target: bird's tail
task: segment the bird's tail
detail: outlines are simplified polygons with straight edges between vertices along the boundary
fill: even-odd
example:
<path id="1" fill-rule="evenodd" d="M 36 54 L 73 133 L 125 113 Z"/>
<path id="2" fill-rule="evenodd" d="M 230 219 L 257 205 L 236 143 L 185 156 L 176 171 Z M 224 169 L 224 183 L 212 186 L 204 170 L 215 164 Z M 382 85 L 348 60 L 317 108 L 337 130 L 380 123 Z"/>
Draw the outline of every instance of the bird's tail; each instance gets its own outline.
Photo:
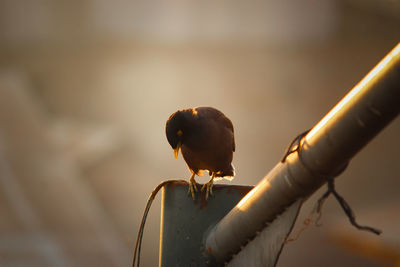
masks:
<path id="1" fill-rule="evenodd" d="M 218 179 L 225 179 L 230 181 L 233 180 L 233 179 L 235 175 L 235 169 L 232 163 L 230 167 L 230 168 L 226 170 L 216 173 L 215 178 Z"/>

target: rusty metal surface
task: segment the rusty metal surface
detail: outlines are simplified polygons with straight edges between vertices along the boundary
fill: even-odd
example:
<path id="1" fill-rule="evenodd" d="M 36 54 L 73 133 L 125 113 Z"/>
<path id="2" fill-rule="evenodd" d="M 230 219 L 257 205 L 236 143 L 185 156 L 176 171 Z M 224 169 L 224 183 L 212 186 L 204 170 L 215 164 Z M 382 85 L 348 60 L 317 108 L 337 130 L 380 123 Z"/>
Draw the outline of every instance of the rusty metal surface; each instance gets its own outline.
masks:
<path id="1" fill-rule="evenodd" d="M 226 266 L 229 267 L 240 267 L 244 266 L 249 267 L 257 267 L 261 266 L 268 267 L 273 267 L 277 263 L 286 239 L 290 233 L 294 225 L 301 207 L 303 200 L 299 199 L 289 207 L 270 224 L 260 232 L 259 232 L 255 238 L 251 241 L 237 254 L 233 258 Z"/>
<path id="2" fill-rule="evenodd" d="M 204 193 L 201 194 L 197 193 L 195 202 L 187 193 L 188 189 L 187 183 L 177 183 L 169 184 L 163 188 L 162 197 L 162 208 L 160 240 L 160 251 L 159 266 L 209 266 L 210 264 L 204 252 L 204 245 L 205 233 L 210 229 L 234 207 L 253 187 L 249 186 L 223 185 L 215 184 L 213 187 L 213 194 L 206 202 Z"/>

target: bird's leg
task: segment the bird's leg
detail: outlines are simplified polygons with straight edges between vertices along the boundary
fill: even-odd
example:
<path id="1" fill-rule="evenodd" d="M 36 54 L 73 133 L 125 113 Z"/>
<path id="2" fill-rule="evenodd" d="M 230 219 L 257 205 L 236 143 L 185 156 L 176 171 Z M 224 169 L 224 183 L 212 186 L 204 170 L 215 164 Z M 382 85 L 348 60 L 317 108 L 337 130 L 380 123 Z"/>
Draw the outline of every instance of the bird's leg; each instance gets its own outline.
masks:
<path id="1" fill-rule="evenodd" d="M 194 201 L 195 199 L 195 192 L 199 191 L 197 189 L 196 182 L 194 178 L 195 177 L 195 173 L 193 172 L 189 180 L 189 185 L 188 194 L 191 194 Z"/>
<path id="2" fill-rule="evenodd" d="M 206 201 L 208 198 L 209 193 L 211 195 L 212 195 L 212 191 L 213 181 L 215 177 L 215 173 L 213 171 L 211 178 L 207 183 L 202 186 L 201 191 L 203 191 L 205 187 L 206 189 Z"/>

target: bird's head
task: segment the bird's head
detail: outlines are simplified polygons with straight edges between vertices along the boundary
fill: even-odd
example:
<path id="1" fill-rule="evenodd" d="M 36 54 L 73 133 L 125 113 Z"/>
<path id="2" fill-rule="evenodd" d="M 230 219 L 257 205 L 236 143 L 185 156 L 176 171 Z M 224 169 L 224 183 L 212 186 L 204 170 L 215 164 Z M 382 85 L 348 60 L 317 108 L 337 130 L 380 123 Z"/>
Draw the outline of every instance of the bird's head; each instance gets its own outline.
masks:
<path id="1" fill-rule="evenodd" d="M 166 133 L 167 139 L 169 143 L 173 149 L 175 158 L 179 157 L 178 156 L 179 150 L 184 142 L 185 135 L 186 121 L 186 116 L 188 115 L 185 110 L 181 111 L 178 111 L 172 114 L 167 121 L 166 126 Z"/>

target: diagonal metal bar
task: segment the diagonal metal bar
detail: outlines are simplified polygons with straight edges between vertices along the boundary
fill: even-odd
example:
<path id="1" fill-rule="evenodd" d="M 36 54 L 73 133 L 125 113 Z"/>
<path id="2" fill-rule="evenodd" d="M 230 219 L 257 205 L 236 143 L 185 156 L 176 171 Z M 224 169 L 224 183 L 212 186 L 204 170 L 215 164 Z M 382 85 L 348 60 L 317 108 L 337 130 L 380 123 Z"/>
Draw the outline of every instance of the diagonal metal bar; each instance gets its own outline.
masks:
<path id="1" fill-rule="evenodd" d="M 271 222 L 290 205 L 300 198 L 306 198 L 325 183 L 327 178 L 337 175 L 349 161 L 355 155 L 387 125 L 400 113 L 400 43 L 351 90 L 304 138 L 301 146 L 301 150 L 288 156 L 284 163 L 279 163 L 213 228 L 207 237 L 205 243 L 206 250 L 219 263 L 227 262 L 261 230 L 270 222 Z"/>

